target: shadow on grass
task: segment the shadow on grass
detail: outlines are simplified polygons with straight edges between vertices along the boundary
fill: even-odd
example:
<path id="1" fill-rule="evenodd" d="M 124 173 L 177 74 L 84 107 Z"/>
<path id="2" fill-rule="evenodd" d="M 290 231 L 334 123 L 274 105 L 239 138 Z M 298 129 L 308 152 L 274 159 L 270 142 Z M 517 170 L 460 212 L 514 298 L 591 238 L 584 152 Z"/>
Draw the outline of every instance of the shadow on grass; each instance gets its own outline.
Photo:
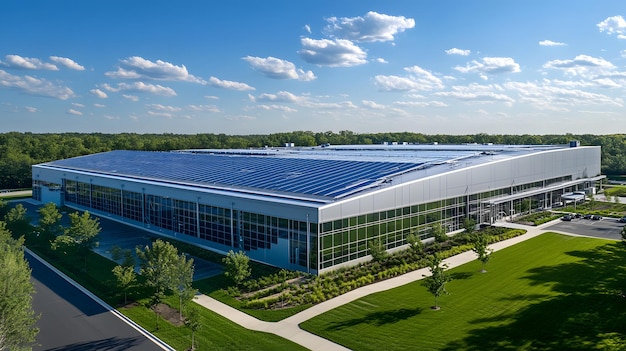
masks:
<path id="1" fill-rule="evenodd" d="M 410 309 L 404 308 L 400 308 L 402 309 L 373 312 L 368 314 L 361 318 L 356 318 L 340 322 L 332 323 L 329 327 L 325 328 L 330 331 L 334 331 L 362 324 L 370 324 L 376 326 L 382 326 L 382 325 L 395 323 L 399 321 L 407 319 L 419 314 L 422 312 L 422 308 L 414 308 Z"/>
<path id="2" fill-rule="evenodd" d="M 471 278 L 474 274 L 473 272 L 454 272 L 456 273 L 451 273 L 449 276 L 451 280 L 463 280 Z"/>
<path id="3" fill-rule="evenodd" d="M 572 251 L 565 254 L 581 258 L 579 262 L 537 268 L 528 271 L 526 278 L 534 285 L 548 284 L 561 295 L 548 297 L 544 296 L 511 296 L 506 299 L 529 299 L 537 302 L 512 315 L 486 319 L 477 319 L 471 322 L 477 327 L 464 339 L 450 342 L 444 350 L 551 350 L 626 350 L 626 298 L 622 297 L 626 289 L 626 247 L 619 243 L 611 243 L 586 251 Z M 492 324 L 481 328 L 482 323 Z M 499 326 L 491 326 L 495 321 Z"/>

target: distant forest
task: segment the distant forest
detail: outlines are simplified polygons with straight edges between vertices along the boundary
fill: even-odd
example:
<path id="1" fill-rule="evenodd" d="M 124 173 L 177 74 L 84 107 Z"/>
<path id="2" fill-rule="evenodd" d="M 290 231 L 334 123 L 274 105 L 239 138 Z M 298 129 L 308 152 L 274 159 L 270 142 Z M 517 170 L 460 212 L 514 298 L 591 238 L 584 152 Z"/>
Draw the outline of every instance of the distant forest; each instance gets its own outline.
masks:
<path id="1" fill-rule="evenodd" d="M 490 135 L 486 134 L 464 135 L 429 135 L 407 132 L 393 133 L 358 134 L 350 131 L 324 132 L 295 131 L 265 135 L 186 134 L 140 134 L 126 133 L 116 134 L 82 133 L 41 134 L 13 132 L 0 134 L 0 189 L 23 188 L 31 188 L 31 166 L 38 163 L 113 150 L 134 150 L 157 151 L 197 148 L 253 148 L 266 146 L 277 147 L 289 142 L 299 146 L 312 146 L 324 144 L 380 144 L 384 142 L 394 142 L 454 144 L 469 143 L 518 144 L 544 145 L 549 144 L 567 144 L 572 140 L 579 140 L 581 145 L 598 145 L 602 147 L 602 173 L 608 175 L 619 175 L 626 174 L 626 135 L 621 134 L 605 135 L 575 135 L 571 134 L 559 135 Z"/>

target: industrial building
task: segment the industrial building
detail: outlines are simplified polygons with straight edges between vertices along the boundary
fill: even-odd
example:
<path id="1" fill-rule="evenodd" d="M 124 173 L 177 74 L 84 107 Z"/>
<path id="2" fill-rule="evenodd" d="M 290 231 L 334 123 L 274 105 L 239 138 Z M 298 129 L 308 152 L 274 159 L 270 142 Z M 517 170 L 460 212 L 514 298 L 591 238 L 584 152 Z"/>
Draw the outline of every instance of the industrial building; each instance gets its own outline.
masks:
<path id="1" fill-rule="evenodd" d="M 171 237 L 220 252 L 243 250 L 251 259 L 272 265 L 316 274 L 369 259 L 368 242 L 379 238 L 390 251 L 405 247 L 407 234 L 416 233 L 426 240 L 434 223 L 439 223 L 450 233 L 461 230 L 465 219 L 470 218 L 479 223 L 489 223 L 561 203 L 567 194 L 592 191 L 602 180 L 600 146 L 583 146 L 574 141 L 568 145 L 503 145 L 481 144 L 447 145 L 419 145 L 403 143 L 387 143 L 380 145 L 324 145 L 316 147 L 271 147 L 235 150 L 181 150 L 169 152 L 113 151 L 33 165 L 33 199 L 44 203 L 51 202 L 116 220 L 167 237 Z"/>

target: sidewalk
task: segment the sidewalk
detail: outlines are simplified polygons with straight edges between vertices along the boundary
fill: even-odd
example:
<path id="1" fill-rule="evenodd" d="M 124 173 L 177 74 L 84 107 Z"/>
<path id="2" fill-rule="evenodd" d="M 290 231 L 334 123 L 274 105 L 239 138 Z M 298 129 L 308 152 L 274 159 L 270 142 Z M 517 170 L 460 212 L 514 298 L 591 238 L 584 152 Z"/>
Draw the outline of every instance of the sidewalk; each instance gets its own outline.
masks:
<path id="1" fill-rule="evenodd" d="M 316 316 L 371 294 L 395 288 L 421 279 L 430 273 L 427 267 L 409 273 L 365 286 L 323 302 L 278 322 L 267 322 L 259 320 L 247 314 L 218 301 L 208 296 L 200 294 L 195 299 L 196 303 L 248 329 L 271 333 L 292 341 L 313 351 L 344 351 L 349 349 L 316 335 L 300 329 L 299 324 Z M 493 251 L 498 251 L 537 236 L 545 232 L 542 228 L 552 224 L 549 222 L 537 227 L 533 227 L 508 223 L 495 224 L 512 228 L 518 228 L 527 230 L 526 234 L 496 243 L 489 246 Z M 446 259 L 442 262 L 453 268 L 475 260 L 476 256 L 471 250 Z"/>

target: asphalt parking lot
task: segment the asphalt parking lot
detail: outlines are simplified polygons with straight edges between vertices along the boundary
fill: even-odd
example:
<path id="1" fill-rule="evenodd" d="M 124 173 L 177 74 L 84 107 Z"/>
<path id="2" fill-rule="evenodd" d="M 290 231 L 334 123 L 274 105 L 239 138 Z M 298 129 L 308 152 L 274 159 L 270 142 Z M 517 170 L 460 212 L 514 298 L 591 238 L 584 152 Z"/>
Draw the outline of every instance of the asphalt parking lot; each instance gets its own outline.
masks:
<path id="1" fill-rule="evenodd" d="M 605 217 L 600 220 L 595 220 L 579 218 L 575 218 L 570 221 L 559 221 L 559 222 L 544 228 L 545 230 L 569 233 L 585 236 L 610 239 L 617 240 L 621 240 L 621 232 L 625 224 L 618 221 L 618 218 Z"/>

